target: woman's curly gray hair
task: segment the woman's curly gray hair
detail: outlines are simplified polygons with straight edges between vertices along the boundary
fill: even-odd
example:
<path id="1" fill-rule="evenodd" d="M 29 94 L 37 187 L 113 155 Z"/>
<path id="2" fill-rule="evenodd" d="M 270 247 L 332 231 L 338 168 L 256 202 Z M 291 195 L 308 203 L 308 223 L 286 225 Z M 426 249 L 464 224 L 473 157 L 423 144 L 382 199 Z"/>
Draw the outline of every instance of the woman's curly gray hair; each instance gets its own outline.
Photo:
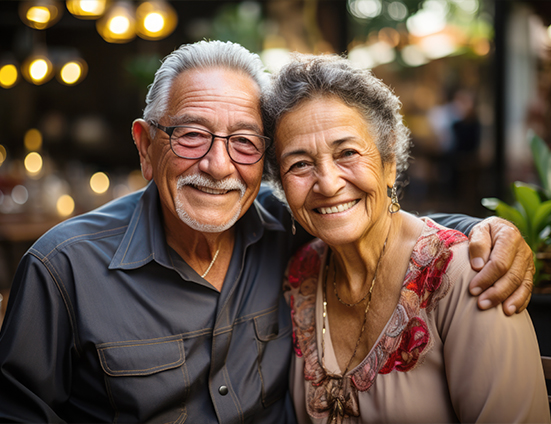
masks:
<path id="1" fill-rule="evenodd" d="M 336 55 L 316 55 L 294 54 L 291 61 L 273 76 L 272 84 L 269 90 L 265 90 L 262 105 L 263 117 L 266 135 L 274 138 L 277 126 L 283 116 L 291 111 L 306 100 L 327 96 L 336 97 L 349 106 L 357 109 L 364 116 L 370 132 L 375 141 L 384 164 L 395 162 L 398 174 L 407 169 L 410 149 L 409 131 L 404 124 L 400 113 L 401 103 L 388 86 L 372 74 L 370 70 L 354 68 L 348 60 Z M 273 184 L 277 195 L 282 198 L 282 189 L 274 142 L 266 153 L 266 179 Z"/>

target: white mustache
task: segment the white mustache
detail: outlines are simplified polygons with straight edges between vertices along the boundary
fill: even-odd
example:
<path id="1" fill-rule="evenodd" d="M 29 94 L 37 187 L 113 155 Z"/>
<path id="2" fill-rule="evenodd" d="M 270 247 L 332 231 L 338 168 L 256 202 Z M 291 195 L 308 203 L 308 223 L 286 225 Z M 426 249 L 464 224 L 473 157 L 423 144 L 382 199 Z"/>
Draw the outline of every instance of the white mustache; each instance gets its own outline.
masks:
<path id="1" fill-rule="evenodd" d="M 246 191 L 246 187 L 244 183 L 237 179 L 228 178 L 224 180 L 220 181 L 216 181 L 206 177 L 198 174 L 193 174 L 195 175 L 180 176 L 177 182 L 177 188 L 180 189 L 186 185 L 190 185 L 200 187 L 204 187 L 213 189 L 218 190 L 238 190 L 240 193 L 240 197 L 243 197 Z"/>

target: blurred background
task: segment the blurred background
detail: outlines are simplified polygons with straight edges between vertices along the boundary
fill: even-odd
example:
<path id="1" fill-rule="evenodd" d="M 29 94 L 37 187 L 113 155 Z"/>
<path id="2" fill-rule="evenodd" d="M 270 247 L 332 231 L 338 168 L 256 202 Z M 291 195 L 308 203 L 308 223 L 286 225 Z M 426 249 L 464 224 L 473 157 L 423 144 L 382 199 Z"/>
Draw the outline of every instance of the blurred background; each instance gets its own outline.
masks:
<path id="1" fill-rule="evenodd" d="M 529 128 L 550 144 L 551 124 L 549 101 L 551 89 L 551 1 L 477 0 L 275 0 L 253 1 L 71 1 L 38 0 L 34 1 L 0 1 L 0 294 L 7 296 L 15 268 L 22 254 L 39 236 L 56 223 L 145 186 L 140 173 L 138 156 L 130 135 L 131 122 L 142 115 L 146 91 L 162 58 L 182 44 L 203 39 L 234 40 L 260 55 L 270 71 L 279 69 L 291 51 L 346 54 L 358 67 L 367 67 L 392 87 L 402 100 L 405 119 L 412 132 L 414 161 L 402 179 L 406 185 L 402 202 L 404 209 L 424 213 L 433 211 L 465 213 L 482 217 L 489 214 L 479 201 L 484 197 L 508 198 L 509 186 L 515 179 L 528 182 L 537 179 L 526 135 Z"/>

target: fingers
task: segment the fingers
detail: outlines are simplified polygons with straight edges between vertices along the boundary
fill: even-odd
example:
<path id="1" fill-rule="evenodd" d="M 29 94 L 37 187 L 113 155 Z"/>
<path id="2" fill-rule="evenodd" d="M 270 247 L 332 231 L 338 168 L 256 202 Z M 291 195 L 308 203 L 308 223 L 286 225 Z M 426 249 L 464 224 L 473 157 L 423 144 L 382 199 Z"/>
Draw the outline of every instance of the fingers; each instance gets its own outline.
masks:
<path id="1" fill-rule="evenodd" d="M 503 307 L 504 310 L 507 315 L 512 315 L 515 313 L 519 313 L 526 309 L 530 301 L 533 288 L 533 277 L 534 271 L 530 269 L 527 270 L 521 286 L 517 288 L 509 298 L 504 302 Z"/>
<path id="2" fill-rule="evenodd" d="M 492 242 L 488 220 L 484 220 L 473 228 L 469 236 L 469 255 L 472 268 L 477 271 L 480 271 L 489 258 L 491 250 Z"/>
<path id="3" fill-rule="evenodd" d="M 478 304 L 481 309 L 488 309 L 502 303 L 514 293 L 522 284 L 525 274 L 526 265 L 515 261 L 507 272 L 504 262 L 496 262 L 491 257 L 483 270 L 472 280 L 470 285 L 471 293 L 475 293 L 485 287 L 489 287 L 481 293 L 478 300 Z M 516 295 L 520 298 L 526 294 L 522 291 Z M 497 276 L 504 275 L 501 277 Z"/>
<path id="4" fill-rule="evenodd" d="M 521 248 L 509 270 L 501 277 L 496 280 L 495 284 L 483 292 L 478 299 L 478 304 L 481 309 L 487 309 L 496 306 L 500 303 L 503 303 L 503 310 L 508 315 L 523 311 L 528 305 L 531 295 L 533 287 L 533 276 L 535 270 L 530 249 L 526 245 L 526 250 L 521 244 Z M 472 287 L 474 286 L 479 288 L 487 285 L 486 281 L 475 281 L 479 278 L 490 279 L 503 271 L 506 262 L 497 263 L 493 263 L 493 253 L 490 260 L 484 268 L 471 282 L 471 293 L 476 292 Z M 496 268 L 495 272 L 490 268 Z"/>
<path id="5" fill-rule="evenodd" d="M 473 279 L 468 287 L 472 295 L 479 295 L 478 304 L 481 309 L 488 309 L 502 303 L 504 312 L 509 315 L 523 311 L 529 303 L 533 287 L 533 277 L 535 270 L 532 251 L 525 241 L 517 228 L 509 222 L 500 218 L 493 217 L 483 221 L 473 228 L 470 237 L 469 252 L 473 269 L 481 271 Z"/>
<path id="6" fill-rule="evenodd" d="M 477 276 L 470 282 L 470 292 L 474 295 L 478 295 L 489 288 L 493 285 L 491 293 L 497 290 L 497 294 L 489 296 L 492 301 L 500 299 L 499 303 L 508 297 L 516 288 L 520 286 L 532 258 L 530 249 L 525 243 L 517 229 L 509 224 L 505 225 L 500 224 L 497 231 L 491 229 L 490 236 L 493 236 L 493 247 L 484 266 Z M 487 248 L 481 245 L 487 243 L 486 237 L 481 234 L 478 236 L 474 233 L 473 238 L 478 239 L 481 250 Z M 480 250 L 482 255 L 486 253 Z M 529 258 L 526 256 L 527 250 Z M 477 247 L 472 248 L 476 251 Z M 492 302 L 492 306 L 496 306 Z"/>

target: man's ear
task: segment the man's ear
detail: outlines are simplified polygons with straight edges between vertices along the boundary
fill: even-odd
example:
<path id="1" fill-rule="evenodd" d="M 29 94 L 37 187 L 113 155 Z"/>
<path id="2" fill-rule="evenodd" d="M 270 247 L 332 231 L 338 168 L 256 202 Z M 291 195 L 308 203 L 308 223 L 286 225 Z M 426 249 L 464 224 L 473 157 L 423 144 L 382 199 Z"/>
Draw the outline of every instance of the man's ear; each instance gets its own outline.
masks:
<path id="1" fill-rule="evenodd" d="M 136 119 L 132 125 L 132 136 L 139 153 L 140 159 L 140 163 L 143 177 L 150 182 L 153 178 L 152 160 L 150 154 L 152 143 L 149 132 L 149 125 L 142 119 Z"/>

